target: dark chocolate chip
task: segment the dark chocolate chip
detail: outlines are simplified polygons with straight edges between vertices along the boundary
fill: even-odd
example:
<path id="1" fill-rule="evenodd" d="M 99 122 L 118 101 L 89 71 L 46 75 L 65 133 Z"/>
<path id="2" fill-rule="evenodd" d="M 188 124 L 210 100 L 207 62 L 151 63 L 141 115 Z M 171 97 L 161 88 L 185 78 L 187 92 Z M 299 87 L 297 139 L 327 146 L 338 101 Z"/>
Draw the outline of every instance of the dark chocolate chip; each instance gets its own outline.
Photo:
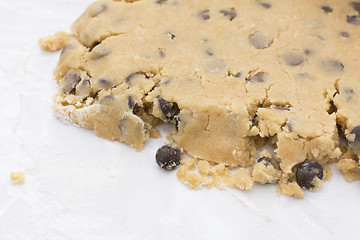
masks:
<path id="1" fill-rule="evenodd" d="M 353 8 L 353 9 L 359 13 L 360 15 L 360 2 L 351 2 L 350 4 Z"/>
<path id="2" fill-rule="evenodd" d="M 240 78 L 242 75 L 242 73 L 240 72 L 238 73 L 237 73 L 233 76 L 236 78 Z"/>
<path id="3" fill-rule="evenodd" d="M 106 90 L 112 87 L 113 82 L 110 80 L 105 79 L 101 78 L 97 80 L 97 81 L 101 88 L 105 89 Z"/>
<path id="4" fill-rule="evenodd" d="M 236 13 L 235 9 L 231 9 L 225 10 L 224 9 L 219 11 L 221 13 L 231 21 L 235 18 L 237 17 L 237 13 Z"/>
<path id="5" fill-rule="evenodd" d="M 214 53 L 211 49 L 207 49 L 206 52 L 207 55 L 212 56 L 214 55 Z"/>
<path id="6" fill-rule="evenodd" d="M 277 110 L 284 111 L 290 111 L 290 109 L 286 107 L 278 106 L 274 106 L 273 108 Z"/>
<path id="7" fill-rule="evenodd" d="M 357 154 L 360 152 L 360 126 L 355 126 L 357 127 L 353 128 L 350 134 L 352 135 L 352 137 L 351 141 L 349 140 L 348 142 L 351 149 L 353 151 Z"/>
<path id="8" fill-rule="evenodd" d="M 293 126 L 292 122 L 288 121 L 287 121 L 285 126 L 286 126 L 289 132 L 293 132 L 294 128 L 293 130 Z"/>
<path id="9" fill-rule="evenodd" d="M 81 78 L 79 74 L 75 73 L 70 71 L 70 72 L 67 73 L 63 80 L 62 84 L 61 84 L 63 92 L 64 93 L 66 94 L 69 93 L 74 90 L 76 86 L 81 80 Z"/>
<path id="10" fill-rule="evenodd" d="M 125 82 L 128 83 L 129 83 L 135 78 L 139 76 L 145 76 L 146 78 L 145 74 L 137 72 L 135 73 L 133 73 L 129 75 L 125 78 Z"/>
<path id="11" fill-rule="evenodd" d="M 340 35 L 342 37 L 349 38 L 350 36 L 351 35 L 347 32 L 341 32 Z"/>
<path id="12" fill-rule="evenodd" d="M 320 179 L 323 179 L 323 168 L 320 164 L 315 161 L 311 160 L 307 160 L 305 161 L 299 165 L 296 171 L 296 180 L 300 187 L 304 189 L 309 189 L 314 188 L 314 186 L 313 181 L 314 181 L 316 177 Z"/>
<path id="13" fill-rule="evenodd" d="M 110 103 L 114 100 L 115 100 L 115 96 L 113 95 L 107 95 L 103 97 L 99 100 L 100 104 L 106 105 Z"/>
<path id="14" fill-rule="evenodd" d="M 174 118 L 176 130 L 178 130 L 178 127 L 181 120 L 180 121 L 180 116 L 179 115 L 175 115 Z"/>
<path id="15" fill-rule="evenodd" d="M 158 0 L 154 3 L 161 5 L 166 3 L 168 1 L 166 0 Z"/>
<path id="16" fill-rule="evenodd" d="M 306 55 L 310 55 L 314 52 L 310 49 L 305 49 L 304 52 Z"/>
<path id="17" fill-rule="evenodd" d="M 70 44 L 66 44 L 68 45 L 64 45 L 66 46 L 62 49 L 61 54 L 62 55 L 67 51 L 72 48 L 72 45 Z"/>
<path id="18" fill-rule="evenodd" d="M 262 157 L 258 159 L 257 158 L 256 163 L 260 163 L 262 162 L 267 166 L 273 165 L 273 164 L 270 158 L 266 157 Z"/>
<path id="19" fill-rule="evenodd" d="M 210 19 L 210 15 L 209 10 L 204 10 L 199 13 L 198 14 L 199 18 L 200 17 L 205 21 Z"/>
<path id="20" fill-rule="evenodd" d="M 347 15 L 347 20 L 346 20 L 349 24 L 356 25 L 360 25 L 360 20 L 358 16 L 356 15 Z"/>
<path id="21" fill-rule="evenodd" d="M 329 107 L 327 111 L 329 115 L 330 115 L 335 112 L 337 112 L 337 108 L 332 100 L 329 102 Z"/>
<path id="22" fill-rule="evenodd" d="M 346 101 L 348 102 L 352 100 L 353 96 L 355 93 L 353 89 L 345 89 L 341 91 L 341 95 L 343 92 L 346 96 Z"/>
<path id="23" fill-rule="evenodd" d="M 104 12 L 107 8 L 107 6 L 103 4 L 98 4 L 100 5 L 96 5 L 96 8 L 95 6 L 93 13 L 92 11 L 91 17 L 95 17 Z"/>
<path id="24" fill-rule="evenodd" d="M 136 103 L 133 96 L 129 96 L 128 99 L 128 106 L 130 110 L 133 110 L 131 111 L 135 114 L 139 112 L 139 107 Z"/>
<path id="25" fill-rule="evenodd" d="M 282 56 L 283 61 L 286 65 L 291 66 L 298 66 L 302 64 L 305 60 L 305 59 L 304 55 L 298 52 L 292 51 L 293 52 L 289 52 Z"/>
<path id="26" fill-rule="evenodd" d="M 98 48 L 94 48 L 92 52 L 90 53 L 91 55 L 91 59 L 94 60 L 98 60 L 105 57 L 106 56 L 111 52 L 109 49 L 102 47 L 96 47 Z"/>
<path id="27" fill-rule="evenodd" d="M 322 6 L 321 8 L 325 13 L 329 13 L 333 12 L 333 9 L 331 7 L 327 6 Z"/>
<path id="28" fill-rule="evenodd" d="M 322 66 L 323 70 L 332 73 L 339 73 L 343 72 L 344 68 L 344 65 L 340 62 L 336 60 L 328 59 L 322 61 Z"/>
<path id="29" fill-rule="evenodd" d="M 181 157 L 181 152 L 179 148 L 172 147 L 168 145 L 165 145 L 158 149 L 155 157 L 156 159 L 156 163 L 162 168 L 166 170 L 172 170 L 176 168 L 176 167 L 180 165 Z"/>
<path id="30" fill-rule="evenodd" d="M 176 103 L 169 102 L 163 99 L 162 97 L 158 96 L 157 97 L 157 98 L 160 108 L 162 112 L 166 118 L 171 120 L 175 117 L 174 116 L 178 115 L 180 111 Z"/>
<path id="31" fill-rule="evenodd" d="M 266 73 L 261 72 L 259 73 L 258 73 L 246 79 L 246 81 L 257 83 L 259 83 L 266 82 L 267 80 L 270 76 L 270 75 Z"/>
<path id="32" fill-rule="evenodd" d="M 258 32 L 258 33 L 253 34 L 249 36 L 249 40 L 252 45 L 256 48 L 259 49 L 264 49 L 270 47 L 273 41 L 271 38 L 263 34 Z"/>
<path id="33" fill-rule="evenodd" d="M 260 3 L 260 4 L 263 8 L 267 9 L 271 8 L 271 4 L 263 2 Z"/>
<path id="34" fill-rule="evenodd" d="M 166 55 L 165 50 L 161 49 L 159 49 L 159 54 L 161 58 L 162 56 L 162 58 L 166 57 Z"/>
<path id="35" fill-rule="evenodd" d="M 173 40 L 176 36 L 170 32 L 167 33 L 170 35 L 171 40 Z"/>

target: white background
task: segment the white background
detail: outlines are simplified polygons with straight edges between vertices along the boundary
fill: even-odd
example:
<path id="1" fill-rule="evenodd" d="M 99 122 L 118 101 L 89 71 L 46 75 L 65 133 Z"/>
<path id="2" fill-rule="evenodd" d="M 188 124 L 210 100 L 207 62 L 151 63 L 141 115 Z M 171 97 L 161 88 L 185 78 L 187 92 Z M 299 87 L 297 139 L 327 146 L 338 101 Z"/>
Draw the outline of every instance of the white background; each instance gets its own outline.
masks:
<path id="1" fill-rule="evenodd" d="M 189 190 L 176 179 L 175 172 L 165 172 L 156 165 L 154 158 L 156 150 L 164 143 L 165 139 L 151 140 L 140 153 L 118 142 L 111 142 L 98 138 L 90 131 L 66 125 L 57 120 L 52 113 L 52 96 L 56 91 L 56 85 L 51 76 L 60 54 L 41 51 L 37 44 L 38 38 L 62 30 L 68 30 L 71 24 L 92 1 L 88 0 L 11 0 L 0 0 L 0 187 L 0 240 L 56 240 L 71 239 L 78 240 L 147 239 L 341 239 L 359 239 L 360 217 L 360 182 L 347 183 L 333 165 L 334 178 L 315 193 L 306 192 L 306 199 L 299 200 L 275 194 L 276 186 L 264 186 L 256 185 L 252 191 L 246 192 L 230 189 L 222 191 L 215 189 Z M 9 175 L 13 171 L 25 171 L 27 182 L 23 185 L 12 185 Z M 163 132 L 170 130 L 163 127 Z"/>

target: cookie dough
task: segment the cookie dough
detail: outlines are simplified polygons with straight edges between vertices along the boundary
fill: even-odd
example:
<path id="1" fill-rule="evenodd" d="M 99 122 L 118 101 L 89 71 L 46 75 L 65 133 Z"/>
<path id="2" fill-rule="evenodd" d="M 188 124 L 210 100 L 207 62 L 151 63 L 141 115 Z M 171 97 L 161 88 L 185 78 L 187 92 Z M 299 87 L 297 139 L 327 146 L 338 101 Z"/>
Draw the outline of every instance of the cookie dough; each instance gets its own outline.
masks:
<path id="1" fill-rule="evenodd" d="M 11 172 L 10 174 L 10 178 L 13 184 L 24 184 L 25 182 L 25 173 L 23 172 Z"/>
<path id="2" fill-rule="evenodd" d="M 323 164 L 338 162 L 343 153 L 339 139 L 339 133 L 343 133 L 347 142 L 346 151 L 352 151 L 356 164 L 360 153 L 360 96 L 360 76 L 358 72 L 360 49 L 360 2 L 356 0 L 321 0 L 317 1 L 305 0 L 284 1 L 276 0 L 226 0 L 222 1 L 160 0 L 119 1 L 103 0 L 93 3 L 73 24 L 72 31 L 75 35 L 63 49 L 54 75 L 59 87 L 59 92 L 55 97 L 55 112 L 58 118 L 67 123 L 91 129 L 99 136 L 111 140 L 123 142 L 139 150 L 147 139 L 153 135 L 156 125 L 164 122 L 174 124 L 173 138 L 177 147 L 193 157 L 230 167 L 252 167 L 250 180 L 261 183 L 281 183 L 281 189 L 289 193 L 289 187 L 315 189 L 323 179 Z M 265 141 L 274 148 L 274 157 L 260 160 L 258 151 Z M 244 189 L 250 189 L 252 184 L 245 185 Z M 291 195 L 301 196 L 298 190 Z M 300 167 L 303 174 L 295 174 Z M 242 171 L 238 176 L 244 176 L 249 177 Z M 304 167 L 310 161 L 311 167 Z"/>

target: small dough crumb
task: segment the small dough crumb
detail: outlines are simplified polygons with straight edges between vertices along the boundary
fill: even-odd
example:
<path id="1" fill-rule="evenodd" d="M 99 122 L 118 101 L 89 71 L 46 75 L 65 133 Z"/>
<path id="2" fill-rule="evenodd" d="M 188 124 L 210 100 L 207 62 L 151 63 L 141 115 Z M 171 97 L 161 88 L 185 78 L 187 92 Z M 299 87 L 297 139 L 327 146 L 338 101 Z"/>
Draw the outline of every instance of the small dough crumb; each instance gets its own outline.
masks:
<path id="1" fill-rule="evenodd" d="M 52 51 L 57 51 L 64 48 L 68 43 L 70 38 L 71 38 L 75 35 L 72 34 L 60 31 L 53 35 L 48 36 L 46 37 L 40 38 L 38 42 L 40 46 L 43 50 Z"/>
<path id="2" fill-rule="evenodd" d="M 337 166 L 342 173 L 344 174 L 344 178 L 349 182 L 352 182 L 356 180 L 360 179 L 360 175 L 359 164 L 358 162 L 352 159 L 347 159 L 341 159 L 337 164 Z"/>
<path id="3" fill-rule="evenodd" d="M 11 180 L 13 184 L 24 184 L 25 180 L 25 173 L 23 172 L 11 172 L 10 175 Z"/>
<path id="4" fill-rule="evenodd" d="M 295 182 L 290 182 L 288 183 L 280 183 L 278 188 L 277 191 L 278 194 L 283 194 L 288 196 L 292 196 L 296 198 L 304 198 L 304 192 L 299 185 Z"/>
<path id="5" fill-rule="evenodd" d="M 253 188 L 254 181 L 251 176 L 245 168 L 241 168 L 234 173 L 231 172 L 229 167 L 223 164 L 212 164 L 207 161 L 203 160 L 199 160 L 192 158 L 181 160 L 181 165 L 177 173 L 178 179 L 187 185 L 191 189 L 197 189 L 203 186 L 210 188 L 211 187 L 215 187 L 219 189 L 223 189 L 229 187 L 236 188 L 242 190 L 249 190 Z"/>

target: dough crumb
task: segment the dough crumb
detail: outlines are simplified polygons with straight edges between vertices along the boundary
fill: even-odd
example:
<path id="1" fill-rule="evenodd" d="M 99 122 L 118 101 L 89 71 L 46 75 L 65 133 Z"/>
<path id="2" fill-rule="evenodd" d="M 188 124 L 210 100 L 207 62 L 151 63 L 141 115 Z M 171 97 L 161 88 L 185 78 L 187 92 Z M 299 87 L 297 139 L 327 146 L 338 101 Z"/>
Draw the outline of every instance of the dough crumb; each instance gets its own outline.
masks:
<path id="1" fill-rule="evenodd" d="M 223 164 L 214 164 L 207 161 L 190 158 L 181 161 L 181 165 L 177 173 L 178 179 L 188 186 L 191 189 L 198 189 L 202 187 L 209 187 L 207 188 L 215 187 L 219 189 L 223 189 L 227 187 L 235 188 L 241 190 L 249 190 L 253 188 L 254 182 L 249 172 L 245 168 L 241 168 L 234 173 L 231 172 L 229 167 Z"/>
<path id="2" fill-rule="evenodd" d="M 360 179 L 360 174 L 359 163 L 356 161 L 352 159 L 349 159 L 345 158 L 338 161 L 337 166 L 342 173 L 344 174 L 344 177 L 348 182 L 352 182 L 356 180 Z"/>
<path id="3" fill-rule="evenodd" d="M 300 198 L 300 199 L 304 198 L 304 192 L 299 185 L 295 182 L 291 182 L 287 183 L 280 183 L 278 188 L 277 191 L 277 192 L 279 195 L 282 194 L 289 196 L 295 197 L 296 198 Z"/>
<path id="4" fill-rule="evenodd" d="M 11 172 L 10 175 L 11 180 L 13 184 L 24 184 L 25 182 L 25 173 L 23 172 Z"/>
<path id="5" fill-rule="evenodd" d="M 74 35 L 72 34 L 60 31 L 53 35 L 48 35 L 50 36 L 40 38 L 38 42 L 40 47 L 44 50 L 49 51 L 57 51 L 64 48 L 68 43 L 70 38 L 74 37 Z"/>

